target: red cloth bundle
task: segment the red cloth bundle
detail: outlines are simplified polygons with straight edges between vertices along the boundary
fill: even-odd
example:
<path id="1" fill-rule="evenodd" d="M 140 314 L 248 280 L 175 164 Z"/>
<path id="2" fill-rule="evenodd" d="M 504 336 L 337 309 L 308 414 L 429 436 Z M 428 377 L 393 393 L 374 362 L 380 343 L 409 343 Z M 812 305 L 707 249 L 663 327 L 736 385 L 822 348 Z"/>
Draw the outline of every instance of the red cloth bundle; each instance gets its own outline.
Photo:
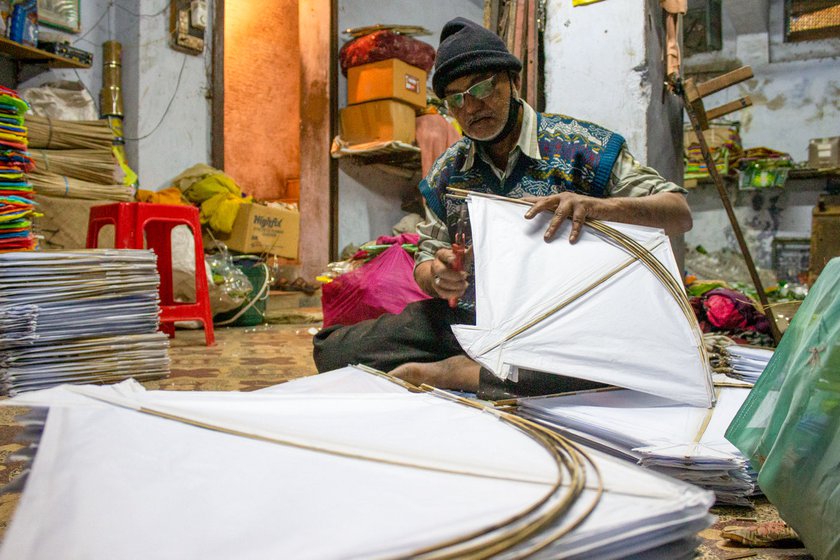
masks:
<path id="1" fill-rule="evenodd" d="M 349 68 L 388 59 L 395 58 L 428 72 L 432 69 L 435 58 L 435 49 L 429 44 L 405 35 L 401 35 L 387 30 L 380 30 L 354 39 L 344 44 L 339 53 L 342 74 L 346 76 Z"/>
<path id="2" fill-rule="evenodd" d="M 700 298 L 693 298 L 692 303 L 704 332 L 715 330 L 736 331 L 756 331 L 762 333 L 770 333 L 769 323 L 765 315 L 761 313 L 747 296 L 737 291 L 724 288 L 716 288 L 706 293 Z"/>
<path id="3" fill-rule="evenodd" d="M 399 313 L 411 302 L 430 298 L 417 285 L 413 277 L 414 260 L 399 244 L 395 244 L 361 267 L 342 275 L 322 287 L 322 304 L 325 327 L 337 324 L 350 325 L 368 319 L 375 318 L 385 313 Z"/>

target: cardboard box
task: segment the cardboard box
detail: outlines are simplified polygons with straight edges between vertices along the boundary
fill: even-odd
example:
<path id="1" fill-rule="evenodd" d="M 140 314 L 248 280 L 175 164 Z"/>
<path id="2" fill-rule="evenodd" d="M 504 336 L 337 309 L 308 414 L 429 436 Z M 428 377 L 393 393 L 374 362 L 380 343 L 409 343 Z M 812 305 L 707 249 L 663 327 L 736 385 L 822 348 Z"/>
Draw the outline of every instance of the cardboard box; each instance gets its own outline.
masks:
<path id="1" fill-rule="evenodd" d="M 812 168 L 831 168 L 840 167 L 840 136 L 834 137 L 815 139 L 810 140 L 808 165 Z"/>
<path id="2" fill-rule="evenodd" d="M 359 144 L 378 141 L 399 141 L 411 144 L 415 142 L 415 109 L 409 105 L 396 100 L 381 100 L 368 102 L 349 106 L 340 110 L 340 138 L 349 144 Z"/>
<path id="3" fill-rule="evenodd" d="M 427 73 L 421 69 L 410 65 L 398 59 L 387 59 L 381 61 L 352 67 L 348 71 L 348 105 L 352 105 L 376 100 L 389 99 L 397 99 L 417 108 L 425 108 L 427 103 L 426 90 Z"/>
<path id="4" fill-rule="evenodd" d="M 812 218 L 810 254 L 810 269 L 809 280 L 812 285 L 830 259 L 840 256 L 840 195 L 821 194 L 812 214 Z"/>
<path id="5" fill-rule="evenodd" d="M 242 253 L 255 254 L 267 253 L 291 259 L 297 259 L 300 230 L 300 213 L 297 211 L 275 208 L 253 203 L 246 203 L 241 205 L 230 234 L 214 233 L 215 239 L 226 244 L 229 249 Z M 205 245 L 211 247 L 209 236 L 205 235 Z"/>

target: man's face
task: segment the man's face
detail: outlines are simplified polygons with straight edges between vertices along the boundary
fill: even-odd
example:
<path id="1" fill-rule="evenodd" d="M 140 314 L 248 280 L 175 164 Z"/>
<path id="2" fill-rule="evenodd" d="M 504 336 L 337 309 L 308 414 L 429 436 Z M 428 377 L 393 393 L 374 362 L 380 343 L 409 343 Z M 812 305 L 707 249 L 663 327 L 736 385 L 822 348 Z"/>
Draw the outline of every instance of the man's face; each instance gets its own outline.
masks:
<path id="1" fill-rule="evenodd" d="M 510 83 L 506 72 L 486 73 L 464 76 L 453 81 L 445 88 L 445 97 L 450 114 L 458 121 L 466 135 L 479 141 L 492 139 L 502 130 L 508 118 L 510 94 Z"/>

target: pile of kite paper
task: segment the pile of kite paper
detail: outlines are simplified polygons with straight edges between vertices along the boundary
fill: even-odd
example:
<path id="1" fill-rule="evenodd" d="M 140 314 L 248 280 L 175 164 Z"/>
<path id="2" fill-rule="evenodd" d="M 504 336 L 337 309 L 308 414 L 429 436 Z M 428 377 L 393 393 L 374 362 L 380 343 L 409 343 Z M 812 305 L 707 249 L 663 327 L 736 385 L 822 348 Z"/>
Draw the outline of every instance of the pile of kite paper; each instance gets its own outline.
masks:
<path id="1" fill-rule="evenodd" d="M 631 225 L 588 222 L 575 245 L 568 242 L 570 223 L 564 224 L 550 244 L 542 239 L 552 214 L 543 214 L 529 221 L 522 218 L 526 208 L 512 201 L 471 194 L 466 198 L 472 223 L 476 281 L 476 326 L 457 325 L 452 328 L 467 353 L 499 377 L 515 379 L 519 368 L 582 378 L 628 389 L 620 392 L 598 391 L 587 395 L 523 401 L 521 413 L 628 458 L 714 490 L 722 502 L 748 504 L 746 497 L 754 493 L 754 477 L 745 460 L 721 435 L 739 408 L 731 402 L 743 400 L 743 394 L 726 392 L 716 408 L 711 369 L 697 322 L 686 297 L 667 236 L 661 230 Z M 505 277 L 505 282 L 486 281 Z"/>
<path id="2" fill-rule="evenodd" d="M 709 409 L 691 406 L 648 394 L 620 389 L 519 400 L 519 412 L 522 416 L 537 421 L 570 437 L 641 465 L 715 492 L 718 503 L 746 506 L 752 505 L 749 498 L 757 493 L 756 475 L 745 458 L 724 436 L 725 431 L 749 393 L 747 388 L 721 388 L 715 408 Z"/>
<path id="3" fill-rule="evenodd" d="M 732 344 L 724 347 L 719 352 L 720 363 L 715 371 L 721 371 L 730 378 L 754 385 L 772 357 L 774 352 L 772 349 Z"/>
<path id="4" fill-rule="evenodd" d="M 581 447 L 571 455 L 584 459 L 579 468 L 564 470 L 553 453 L 563 445 L 547 447 L 538 432 L 523 425 L 523 420 L 435 393 L 417 393 L 350 367 L 260 392 L 238 393 L 144 391 L 135 381 L 109 386 L 61 387 L 20 395 L 1 404 L 49 407 L 45 429 L 22 498 L 0 549 L 0 560 L 27 558 L 143 559 L 148 558 L 256 559 L 405 558 L 564 558 L 608 560 L 618 558 L 692 558 L 698 532 L 710 524 L 711 493 Z M 549 514 L 575 485 L 579 490 L 563 516 Z"/>
<path id="5" fill-rule="evenodd" d="M 75 251 L 23 252 L 0 254 L 0 393 L 13 395 L 19 392 L 45 388 L 64 383 L 111 382 L 133 377 L 147 379 L 165 376 L 169 373 L 168 338 L 157 330 L 159 322 L 158 276 L 155 255 L 152 251 L 96 249 Z"/>
<path id="6" fill-rule="evenodd" d="M 32 232 L 32 217 L 34 213 L 33 188 L 26 173 L 34 170 L 34 163 L 28 151 L 28 136 L 24 116 L 30 106 L 13 90 L 0 86 L 0 252 L 29 250 L 35 247 L 36 239 Z"/>

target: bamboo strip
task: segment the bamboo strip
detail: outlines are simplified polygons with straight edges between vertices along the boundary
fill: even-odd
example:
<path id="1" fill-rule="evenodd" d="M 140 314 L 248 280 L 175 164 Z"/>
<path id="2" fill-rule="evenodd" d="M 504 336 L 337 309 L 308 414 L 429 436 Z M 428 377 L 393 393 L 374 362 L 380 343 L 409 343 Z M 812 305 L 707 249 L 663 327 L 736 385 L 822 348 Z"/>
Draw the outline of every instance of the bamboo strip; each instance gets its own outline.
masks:
<path id="1" fill-rule="evenodd" d="M 64 149 L 93 148 L 111 147 L 113 140 L 113 133 L 107 120 L 85 121 L 73 121 L 54 119 L 28 114 L 25 118 L 25 124 L 28 130 L 29 148 Z"/>
<path id="2" fill-rule="evenodd" d="M 36 165 L 36 169 L 82 180 L 105 185 L 112 185 L 115 181 L 115 161 L 110 147 L 104 147 L 100 149 L 79 149 L 59 150 L 31 149 L 30 154 Z"/>
<path id="3" fill-rule="evenodd" d="M 487 412 L 491 414 L 534 439 L 552 454 L 561 473 L 567 471 L 569 475 L 568 490 L 562 495 L 558 483 L 550 496 L 556 503 L 545 506 L 544 511 L 539 511 L 539 504 L 496 526 L 415 552 L 405 558 L 419 558 L 425 560 L 469 559 L 482 560 L 521 544 L 566 514 L 576 502 L 587 485 L 584 462 L 588 463 L 596 476 L 595 497 L 580 514 L 544 535 L 524 549 L 516 551 L 510 558 L 524 558 L 534 554 L 570 532 L 587 518 L 597 505 L 603 492 L 603 482 L 598 467 L 585 452 L 562 436 L 538 424 L 475 401 L 463 398 L 427 385 L 422 385 L 419 389 L 448 400 Z M 377 375 L 407 388 L 418 389 L 414 386 L 383 372 L 358 364 L 358 369 Z M 549 497 L 540 501 L 547 505 Z M 493 532 L 500 533 L 492 537 Z"/>
<path id="4" fill-rule="evenodd" d="M 49 172 L 34 170 L 27 175 L 37 194 L 49 196 L 93 200 L 103 200 L 128 202 L 134 200 L 134 190 L 131 186 L 119 185 L 106 185 L 89 182 Z"/>

